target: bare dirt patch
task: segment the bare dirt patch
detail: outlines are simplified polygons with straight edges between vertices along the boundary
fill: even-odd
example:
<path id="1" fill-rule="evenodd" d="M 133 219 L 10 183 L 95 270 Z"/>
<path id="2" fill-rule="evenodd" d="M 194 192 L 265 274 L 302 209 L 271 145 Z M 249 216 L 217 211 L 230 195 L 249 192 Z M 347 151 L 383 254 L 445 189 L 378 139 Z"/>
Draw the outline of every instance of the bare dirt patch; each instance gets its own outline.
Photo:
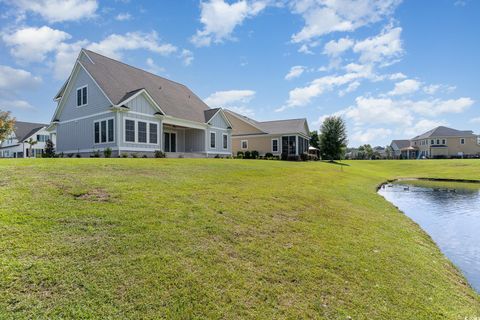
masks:
<path id="1" fill-rule="evenodd" d="M 109 193 L 102 189 L 92 189 L 87 192 L 83 193 L 76 194 L 72 195 L 74 196 L 76 200 L 82 200 L 96 202 L 108 202 L 112 199 Z"/>

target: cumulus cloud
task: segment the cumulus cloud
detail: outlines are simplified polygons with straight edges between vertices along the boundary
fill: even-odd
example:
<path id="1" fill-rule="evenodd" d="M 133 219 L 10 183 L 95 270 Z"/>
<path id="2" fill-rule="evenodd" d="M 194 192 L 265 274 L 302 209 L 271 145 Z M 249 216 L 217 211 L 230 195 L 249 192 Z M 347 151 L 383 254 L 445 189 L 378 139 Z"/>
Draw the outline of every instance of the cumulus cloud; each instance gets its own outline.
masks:
<path id="1" fill-rule="evenodd" d="M 252 90 L 229 90 L 227 91 L 218 91 L 212 94 L 204 100 L 206 104 L 212 107 L 226 107 L 231 108 L 240 104 L 244 104 L 250 102 L 253 97 L 255 96 L 256 92 Z"/>
<path id="2" fill-rule="evenodd" d="M 480 124 L 480 117 L 476 117 L 471 119 L 470 120 L 469 122 L 471 123 Z"/>
<path id="3" fill-rule="evenodd" d="M 95 13 L 98 8 L 98 4 L 97 0 L 14 0 L 8 2 L 17 7 L 20 11 L 27 12 L 31 12 L 39 15 L 44 19 L 51 23 L 67 21 L 73 21 L 85 18 L 95 17 Z"/>
<path id="4" fill-rule="evenodd" d="M 31 89 L 36 87 L 43 82 L 41 78 L 33 75 L 28 71 L 21 69 L 16 69 L 9 66 L 0 65 L 0 90 L 10 90 L 14 91 Z"/>
<path id="5" fill-rule="evenodd" d="M 194 59 L 193 52 L 189 50 L 185 49 L 183 49 L 181 54 L 180 56 L 183 60 L 184 65 L 186 66 L 190 66 Z"/>
<path id="6" fill-rule="evenodd" d="M 439 126 L 447 126 L 448 124 L 447 122 L 443 120 L 439 120 L 421 119 L 412 126 L 405 129 L 404 132 L 405 136 L 409 137 L 413 137 L 428 131 Z"/>
<path id="7" fill-rule="evenodd" d="M 352 145 L 356 145 L 371 144 L 375 140 L 386 140 L 386 138 L 392 134 L 392 130 L 385 128 L 375 128 L 359 129 L 357 128 L 350 136 L 350 141 Z"/>
<path id="8" fill-rule="evenodd" d="M 168 55 L 177 51 L 179 49 L 171 44 L 167 43 L 161 43 L 156 32 L 147 33 L 137 32 L 129 32 L 123 35 L 117 34 L 112 34 L 100 42 L 96 42 L 89 44 L 87 48 L 91 50 L 105 55 L 115 59 L 121 59 L 123 51 L 130 50 L 144 49 L 163 55 Z"/>
<path id="9" fill-rule="evenodd" d="M 39 28 L 33 27 L 26 27 L 19 29 L 12 33 L 3 34 L 2 38 L 6 45 L 10 47 L 10 53 L 16 58 L 23 62 L 39 62 L 43 61 L 48 53 L 56 50 L 61 43 L 66 40 L 72 37 L 67 33 L 59 30 L 53 29 L 47 26 L 44 26 Z"/>
<path id="10" fill-rule="evenodd" d="M 191 42 L 197 47 L 208 46 L 213 42 L 218 43 L 230 38 L 235 28 L 243 23 L 245 19 L 253 17 L 257 15 L 267 7 L 267 1 L 251 1 L 241 0 L 230 4 L 222 0 L 208 0 L 210 1 L 201 2 L 201 16 L 200 20 L 203 25 L 202 29 L 197 31 L 195 35 L 191 38 Z"/>
<path id="11" fill-rule="evenodd" d="M 353 52 L 360 54 L 359 61 L 362 63 L 379 63 L 385 65 L 387 65 L 391 63 L 401 56 L 403 52 L 401 37 L 402 28 L 390 26 L 385 27 L 379 35 L 372 37 L 370 37 L 364 40 L 356 42 L 353 48 Z"/>
<path id="12" fill-rule="evenodd" d="M 365 97 L 361 96 L 356 98 L 356 105 L 347 109 L 345 113 L 346 117 L 354 121 L 356 125 L 375 124 L 410 125 L 414 119 L 412 112 L 405 106 L 389 98 Z"/>
<path id="13" fill-rule="evenodd" d="M 325 44 L 323 53 L 330 56 L 336 57 L 340 55 L 344 52 L 351 48 L 354 44 L 354 41 L 348 38 L 341 38 L 337 40 L 338 41 L 332 40 L 330 41 Z"/>
<path id="14" fill-rule="evenodd" d="M 305 72 L 306 68 L 303 66 L 293 66 L 285 77 L 286 80 L 291 80 L 295 78 L 299 77 Z"/>
<path id="15" fill-rule="evenodd" d="M 28 110 L 35 109 L 30 103 L 24 100 L 16 99 L 11 100 L 7 99 L 5 99 L 0 96 L 0 105 L 2 109 L 9 110 L 15 109 Z"/>
<path id="16" fill-rule="evenodd" d="M 396 83 L 394 89 L 387 94 L 392 95 L 404 95 L 413 93 L 419 90 L 421 86 L 421 82 L 418 81 L 413 79 L 409 79 Z"/>
<path id="17" fill-rule="evenodd" d="M 292 36 L 292 41 L 296 43 L 304 42 L 308 42 L 315 38 L 334 32 L 348 32 L 353 31 L 362 26 L 377 22 L 391 15 L 395 9 L 401 2 L 401 0 L 385 0 L 381 1 L 369 0 L 348 1 L 344 0 L 337 1 L 313 0 L 297 0 L 292 2 L 291 8 L 293 12 L 302 16 L 305 22 L 303 29 Z"/>
<path id="18" fill-rule="evenodd" d="M 151 59 L 150 57 L 146 59 L 146 65 L 148 66 L 147 71 L 148 71 L 154 74 L 158 74 L 157 75 L 162 73 L 166 71 L 165 70 L 163 67 L 157 65 L 152 58 Z"/>
<path id="19" fill-rule="evenodd" d="M 468 97 L 461 97 L 463 98 L 445 100 L 439 99 L 430 100 L 410 101 L 406 101 L 403 103 L 410 105 L 414 111 L 418 113 L 426 116 L 430 116 L 435 115 L 447 113 L 461 113 L 465 111 L 475 103 L 475 101 Z"/>
<path id="20" fill-rule="evenodd" d="M 132 19 L 132 16 L 128 13 L 120 13 L 114 18 L 118 21 L 128 21 Z"/>

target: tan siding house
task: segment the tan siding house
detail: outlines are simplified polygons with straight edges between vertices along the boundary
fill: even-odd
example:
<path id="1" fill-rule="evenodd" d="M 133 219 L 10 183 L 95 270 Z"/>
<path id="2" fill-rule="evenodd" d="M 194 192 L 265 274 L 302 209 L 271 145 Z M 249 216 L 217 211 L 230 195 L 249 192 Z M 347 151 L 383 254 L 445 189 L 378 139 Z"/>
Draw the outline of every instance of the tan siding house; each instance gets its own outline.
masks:
<path id="1" fill-rule="evenodd" d="M 480 136 L 474 134 L 473 131 L 463 131 L 441 126 L 433 129 L 411 139 L 408 146 L 404 146 L 400 149 L 402 158 L 412 159 L 425 158 L 440 158 L 463 157 L 476 157 L 480 156 Z M 397 145 L 396 141 L 405 141 L 403 140 L 395 140 L 391 143 Z"/>
<path id="2" fill-rule="evenodd" d="M 260 122 L 234 112 L 229 110 L 224 111 L 232 126 L 232 153 L 237 154 L 238 152 L 253 151 L 258 151 L 262 157 L 268 153 L 286 158 L 300 155 L 308 152 L 309 142 L 309 129 L 306 119 L 292 119 Z"/>

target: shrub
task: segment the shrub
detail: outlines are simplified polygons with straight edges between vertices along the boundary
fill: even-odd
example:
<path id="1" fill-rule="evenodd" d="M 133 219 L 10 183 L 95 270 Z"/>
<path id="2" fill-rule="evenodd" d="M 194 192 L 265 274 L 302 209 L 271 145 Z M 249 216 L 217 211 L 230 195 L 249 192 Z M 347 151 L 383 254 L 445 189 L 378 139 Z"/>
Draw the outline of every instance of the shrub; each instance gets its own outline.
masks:
<path id="1" fill-rule="evenodd" d="M 104 154 L 105 159 L 106 158 L 110 158 L 112 154 L 112 150 L 111 148 L 107 148 L 103 150 Z"/>
<path id="2" fill-rule="evenodd" d="M 245 159 L 251 159 L 251 152 L 249 151 L 245 151 L 244 156 Z"/>
<path id="3" fill-rule="evenodd" d="M 74 154 L 72 153 L 66 155 L 70 158 L 72 158 Z"/>
<path id="4" fill-rule="evenodd" d="M 217 153 L 214 157 L 214 158 L 219 159 L 220 157 L 219 153 L 218 155 Z"/>
<path id="5" fill-rule="evenodd" d="M 299 161 L 300 159 L 300 157 L 296 155 L 289 155 L 287 158 L 288 161 Z"/>
<path id="6" fill-rule="evenodd" d="M 254 149 L 251 153 L 251 158 L 254 159 L 258 159 L 259 157 L 259 152 L 255 150 Z"/>
<path id="7" fill-rule="evenodd" d="M 53 142 L 49 139 L 48 139 L 45 144 L 44 152 L 42 155 L 42 157 L 47 158 L 54 158 L 55 156 L 55 148 Z"/>
<path id="8" fill-rule="evenodd" d="M 100 158 L 100 152 L 101 151 L 97 150 L 95 152 L 94 150 L 93 157 L 96 158 Z"/>
<path id="9" fill-rule="evenodd" d="M 121 156 L 123 158 L 128 158 L 129 155 L 126 153 L 122 153 Z"/>
<path id="10" fill-rule="evenodd" d="M 64 156 L 65 156 L 63 152 L 62 152 L 59 154 L 59 158 L 64 158 Z"/>
<path id="11" fill-rule="evenodd" d="M 78 152 L 76 155 L 76 158 L 81 158 L 81 156 Z"/>
<path id="12" fill-rule="evenodd" d="M 273 154 L 271 153 L 266 153 L 265 155 L 265 159 L 272 159 L 273 158 Z"/>
<path id="13" fill-rule="evenodd" d="M 165 158 L 165 153 L 160 150 L 156 150 L 154 153 L 154 157 L 157 158 Z"/>
<path id="14" fill-rule="evenodd" d="M 303 152 L 300 156 L 301 161 L 308 161 L 309 159 L 309 158 L 308 154 L 304 153 Z"/>
<path id="15" fill-rule="evenodd" d="M 237 152 L 237 157 L 239 158 L 243 158 L 244 156 L 244 152 L 240 151 Z"/>
<path id="16" fill-rule="evenodd" d="M 284 152 L 281 154 L 281 160 L 288 160 L 288 154 Z"/>
<path id="17" fill-rule="evenodd" d="M 138 158 L 138 157 L 137 153 L 132 153 L 131 156 L 133 158 Z"/>
<path id="18" fill-rule="evenodd" d="M 147 158 L 149 157 L 145 154 L 141 157 L 143 158 Z"/>

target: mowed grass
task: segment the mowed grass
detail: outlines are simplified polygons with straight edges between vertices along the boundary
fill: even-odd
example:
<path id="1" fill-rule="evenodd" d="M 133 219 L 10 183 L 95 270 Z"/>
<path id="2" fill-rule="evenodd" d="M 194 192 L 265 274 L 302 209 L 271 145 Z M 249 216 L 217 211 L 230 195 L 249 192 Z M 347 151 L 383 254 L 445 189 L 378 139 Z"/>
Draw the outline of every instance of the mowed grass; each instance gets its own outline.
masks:
<path id="1" fill-rule="evenodd" d="M 459 271 L 446 259 L 428 236 L 414 223 L 376 193 L 376 186 L 389 178 L 412 177 L 480 179 L 480 160 L 402 161 L 352 161 L 346 166 L 317 162 L 301 163 L 255 160 L 185 159 L 20 159 L 0 161 L 0 319 L 44 318 L 111 319 L 359 319 L 463 319 L 480 315 L 480 298 L 469 286 Z"/>

